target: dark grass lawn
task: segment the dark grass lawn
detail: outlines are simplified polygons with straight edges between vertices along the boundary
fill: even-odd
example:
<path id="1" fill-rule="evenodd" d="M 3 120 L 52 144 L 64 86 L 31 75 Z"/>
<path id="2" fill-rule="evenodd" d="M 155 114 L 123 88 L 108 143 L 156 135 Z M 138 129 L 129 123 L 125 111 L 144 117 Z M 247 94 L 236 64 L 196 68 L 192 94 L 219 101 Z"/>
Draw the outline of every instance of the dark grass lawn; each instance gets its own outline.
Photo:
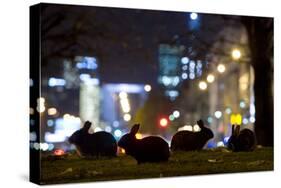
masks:
<path id="1" fill-rule="evenodd" d="M 69 155 L 62 159 L 55 159 L 51 157 L 42 157 L 42 177 L 41 184 L 69 183 L 94 181 L 109 180 L 134 179 L 143 178 L 153 178 L 179 176 L 207 174 L 240 172 L 255 171 L 264 171 L 273 170 L 273 148 L 263 148 L 257 149 L 253 152 L 240 152 L 234 153 L 222 148 L 206 150 L 195 152 L 176 152 L 171 155 L 169 162 L 163 163 L 150 163 L 138 165 L 132 157 L 124 155 L 109 159 L 104 158 L 100 159 L 81 159 L 75 154 Z"/>

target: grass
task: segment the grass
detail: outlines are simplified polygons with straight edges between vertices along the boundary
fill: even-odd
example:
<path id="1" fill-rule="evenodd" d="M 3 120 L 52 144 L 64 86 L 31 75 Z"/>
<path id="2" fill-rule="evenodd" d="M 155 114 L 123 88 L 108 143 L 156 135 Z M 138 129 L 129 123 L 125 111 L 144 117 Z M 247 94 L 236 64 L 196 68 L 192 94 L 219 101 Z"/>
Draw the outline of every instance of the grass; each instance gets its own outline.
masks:
<path id="1" fill-rule="evenodd" d="M 80 182 L 98 181 L 145 178 L 153 178 L 179 176 L 208 174 L 258 171 L 264 171 L 273 170 L 273 148 L 261 148 L 257 149 L 253 152 L 230 152 L 222 147 L 217 149 L 205 150 L 194 152 L 174 152 L 169 159 L 169 162 L 163 163 L 150 163 L 138 165 L 132 157 L 124 155 L 109 159 L 110 158 L 90 159 L 81 159 L 76 154 L 72 154 L 60 159 L 56 159 L 49 156 L 42 157 L 42 164 L 41 184 L 71 183 Z"/>

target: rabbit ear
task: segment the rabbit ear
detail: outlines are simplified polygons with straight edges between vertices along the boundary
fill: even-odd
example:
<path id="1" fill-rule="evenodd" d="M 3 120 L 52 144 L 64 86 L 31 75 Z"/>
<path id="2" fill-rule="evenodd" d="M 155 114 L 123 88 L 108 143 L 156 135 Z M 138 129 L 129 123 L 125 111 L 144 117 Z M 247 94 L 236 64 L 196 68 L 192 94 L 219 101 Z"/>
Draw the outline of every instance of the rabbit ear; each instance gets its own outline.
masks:
<path id="1" fill-rule="evenodd" d="M 235 127 L 234 123 L 232 126 L 232 130 L 231 135 L 234 135 Z"/>
<path id="2" fill-rule="evenodd" d="M 130 133 L 135 135 L 138 131 L 140 126 L 140 124 L 135 124 L 131 129 Z"/>
<path id="3" fill-rule="evenodd" d="M 200 128 L 204 127 L 204 123 L 203 120 L 201 120 L 201 119 L 197 121 L 197 125 L 198 124 Z"/>
<path id="4" fill-rule="evenodd" d="M 89 130 L 89 128 L 90 128 L 92 123 L 90 121 L 86 121 L 83 127 L 84 130 Z"/>
<path id="5" fill-rule="evenodd" d="M 235 135 L 238 136 L 240 131 L 240 126 L 238 124 L 235 129 Z"/>

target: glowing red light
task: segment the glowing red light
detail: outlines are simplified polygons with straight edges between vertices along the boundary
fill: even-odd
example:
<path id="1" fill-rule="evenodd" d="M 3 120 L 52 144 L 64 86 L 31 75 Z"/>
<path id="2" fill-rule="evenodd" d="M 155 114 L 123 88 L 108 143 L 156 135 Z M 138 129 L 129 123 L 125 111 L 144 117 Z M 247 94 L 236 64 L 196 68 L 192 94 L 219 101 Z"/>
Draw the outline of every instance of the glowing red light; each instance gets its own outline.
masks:
<path id="1" fill-rule="evenodd" d="M 54 151 L 54 155 L 59 156 L 60 156 L 65 154 L 64 150 L 60 149 L 57 149 Z"/>
<path id="2" fill-rule="evenodd" d="M 167 118 L 161 118 L 159 122 L 161 127 L 166 127 L 168 125 L 168 121 Z"/>

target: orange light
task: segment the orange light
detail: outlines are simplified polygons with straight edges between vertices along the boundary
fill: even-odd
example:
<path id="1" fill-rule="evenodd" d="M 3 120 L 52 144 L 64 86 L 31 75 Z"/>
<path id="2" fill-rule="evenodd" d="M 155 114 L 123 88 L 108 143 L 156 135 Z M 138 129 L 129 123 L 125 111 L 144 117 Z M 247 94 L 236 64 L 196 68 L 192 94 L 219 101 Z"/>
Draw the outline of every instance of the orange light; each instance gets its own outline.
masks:
<path id="1" fill-rule="evenodd" d="M 142 134 L 140 133 L 136 133 L 135 137 L 137 138 L 135 139 L 142 139 Z"/>
<path id="2" fill-rule="evenodd" d="M 168 120 L 165 118 L 161 118 L 160 121 L 160 126 L 162 127 L 166 127 L 168 124 Z"/>
<path id="3" fill-rule="evenodd" d="M 60 149 L 56 149 L 54 152 L 54 155 L 59 156 L 61 156 L 65 154 L 64 150 Z"/>

